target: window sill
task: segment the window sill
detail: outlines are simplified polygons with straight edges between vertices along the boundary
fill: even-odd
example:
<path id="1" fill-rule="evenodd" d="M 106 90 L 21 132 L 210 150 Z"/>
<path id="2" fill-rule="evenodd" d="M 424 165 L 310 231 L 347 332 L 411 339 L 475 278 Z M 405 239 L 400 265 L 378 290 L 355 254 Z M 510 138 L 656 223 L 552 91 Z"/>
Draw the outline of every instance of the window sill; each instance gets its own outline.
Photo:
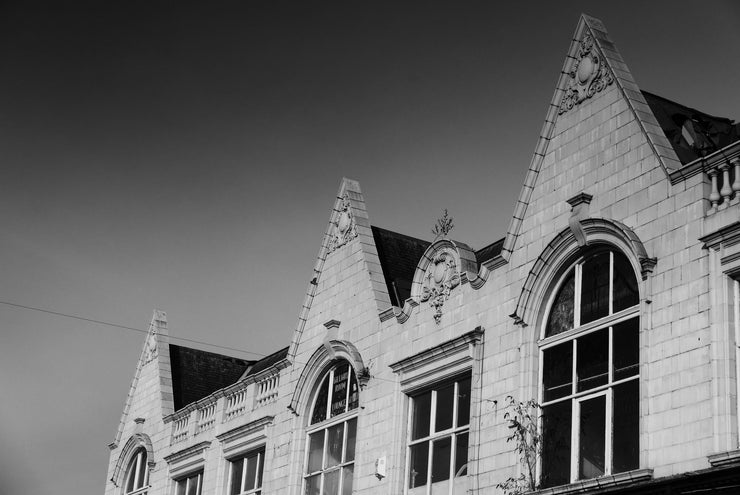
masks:
<path id="1" fill-rule="evenodd" d="M 529 492 L 530 494 L 545 495 L 554 495 L 577 494 L 588 493 L 597 490 L 625 485 L 637 482 L 652 480 L 653 474 L 653 469 L 639 469 L 622 473 L 585 480 L 578 481 L 574 483 Z"/>

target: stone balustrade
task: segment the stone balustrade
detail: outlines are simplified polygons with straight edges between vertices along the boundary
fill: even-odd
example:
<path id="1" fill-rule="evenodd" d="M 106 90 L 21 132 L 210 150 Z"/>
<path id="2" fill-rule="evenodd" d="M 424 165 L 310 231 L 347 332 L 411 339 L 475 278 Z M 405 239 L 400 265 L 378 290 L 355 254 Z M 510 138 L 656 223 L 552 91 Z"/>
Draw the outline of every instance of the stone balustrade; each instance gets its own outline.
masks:
<path id="1" fill-rule="evenodd" d="M 217 401 L 212 402 L 198 409 L 197 414 L 197 426 L 196 433 L 200 433 L 204 431 L 208 430 L 214 427 L 215 423 Z"/>
<path id="2" fill-rule="evenodd" d="M 227 421 L 244 413 L 246 410 L 247 388 L 246 387 L 237 390 L 226 396 L 226 400 L 224 420 Z"/>
<path id="3" fill-rule="evenodd" d="M 189 422 L 191 416 L 187 415 L 177 419 L 173 422 L 172 433 L 172 438 L 171 443 L 174 444 L 184 440 L 188 437 L 189 429 Z"/>
<path id="4" fill-rule="evenodd" d="M 734 157 L 729 162 L 725 161 L 712 166 L 706 171 L 711 183 L 711 188 L 709 196 L 710 208 L 706 214 L 711 215 L 729 206 L 740 202 L 740 169 L 740 158 Z"/>
<path id="5" fill-rule="evenodd" d="M 257 408 L 276 401 L 278 394 L 279 375 L 271 375 L 257 383 L 257 392 L 255 402 L 255 408 Z"/>

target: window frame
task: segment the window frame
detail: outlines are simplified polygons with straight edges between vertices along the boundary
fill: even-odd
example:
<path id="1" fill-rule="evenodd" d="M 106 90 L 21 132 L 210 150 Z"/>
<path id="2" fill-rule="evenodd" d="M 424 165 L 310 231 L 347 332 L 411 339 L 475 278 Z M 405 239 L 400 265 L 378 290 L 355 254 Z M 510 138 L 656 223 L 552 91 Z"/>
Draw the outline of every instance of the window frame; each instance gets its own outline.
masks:
<path id="1" fill-rule="evenodd" d="M 449 477 L 444 481 L 448 481 L 448 490 L 450 495 L 454 493 L 454 480 L 458 474 L 455 469 L 458 439 L 461 435 L 468 435 L 468 449 L 470 445 L 472 402 L 472 374 L 469 370 L 464 373 L 429 385 L 415 390 L 407 396 L 408 404 L 407 424 L 405 444 L 406 458 L 403 481 L 404 485 L 404 494 L 408 494 L 412 490 L 425 487 L 425 494 L 430 495 L 434 483 L 432 479 L 433 471 L 433 459 L 434 443 L 450 437 L 450 460 Z M 427 478 L 424 484 L 414 487 L 410 487 L 411 463 L 411 451 L 413 446 L 428 443 L 427 452 Z M 453 384 L 452 420 L 451 427 L 435 432 L 436 426 L 438 391 L 449 385 Z M 427 435 L 413 440 L 413 433 L 414 415 L 416 411 L 416 399 L 431 390 L 431 394 L 429 418 L 429 431 Z M 463 426 L 458 425 L 459 399 L 459 392 L 460 382 L 470 380 L 470 389 L 468 393 L 468 422 Z M 467 476 L 467 464 L 469 460 L 466 453 L 466 462 L 460 469 L 465 466 L 466 470 L 463 476 Z"/>
<path id="2" fill-rule="evenodd" d="M 196 495 L 202 495 L 202 487 L 204 471 L 205 470 L 201 469 L 179 477 L 175 481 L 175 495 L 178 495 L 180 486 L 185 481 L 185 485 L 183 493 L 187 495 L 189 494 L 189 486 L 193 478 L 197 479 Z"/>
<path id="3" fill-rule="evenodd" d="M 320 475 L 319 493 L 323 495 L 326 475 L 335 471 L 339 472 L 338 484 L 340 492 L 343 488 L 345 468 L 352 465 L 352 485 L 354 485 L 354 467 L 356 463 L 357 451 L 356 451 L 360 404 L 359 383 L 356 371 L 350 362 L 344 359 L 337 359 L 331 363 L 316 382 L 307 415 L 308 423 L 305 432 L 305 441 L 304 458 L 302 468 L 302 493 L 307 494 L 309 479 Z M 335 372 L 341 365 L 347 365 L 348 373 L 345 400 L 345 411 L 331 418 L 331 410 L 334 391 L 333 387 Z M 339 424 L 343 424 L 341 457 L 340 462 L 335 465 L 327 467 L 328 446 L 330 429 Z M 323 439 L 320 469 L 309 472 L 309 461 L 311 450 L 311 436 L 323 431 Z M 320 395 L 321 389 L 326 380 L 328 391 L 326 398 L 326 419 L 310 424 Z M 355 436 L 354 455 L 351 460 L 346 460 L 349 424 L 353 419 L 355 423 Z M 353 380 L 356 384 L 357 396 L 357 403 L 355 407 L 349 410 L 350 398 Z"/>
<path id="4" fill-rule="evenodd" d="M 540 339 L 538 343 L 539 365 L 539 403 L 542 409 L 542 417 L 546 407 L 570 402 L 570 437 L 569 483 L 606 476 L 614 475 L 614 391 L 618 386 L 633 381 L 638 381 L 638 394 L 635 398 L 639 407 L 639 384 L 640 378 L 639 339 L 641 332 L 641 305 L 639 278 L 627 254 L 618 248 L 610 245 L 604 245 L 582 254 L 566 265 L 553 285 L 540 326 Z M 583 402 L 605 396 L 604 445 L 604 472 L 594 478 L 580 477 L 581 463 L 581 411 Z M 609 253 L 608 314 L 580 326 L 583 265 L 590 259 L 605 252 Z M 582 390 L 578 390 L 578 344 L 584 337 L 607 330 L 607 355 L 606 359 L 607 375 L 606 383 Z M 545 401 L 545 352 L 557 346 L 571 343 L 570 383 L 571 393 Z M 631 320 L 636 320 L 638 340 L 636 373 L 615 380 L 614 340 L 615 326 Z M 557 298 L 570 274 L 574 273 L 573 328 L 546 337 L 550 315 Z M 614 313 L 615 254 L 625 257 L 637 287 L 637 303 Z M 544 476 L 544 451 L 538 462 L 538 483 L 542 484 Z M 639 429 L 638 425 L 636 469 L 639 469 Z M 539 430 L 544 440 L 543 421 L 539 421 Z M 549 483 L 546 487 L 557 486 Z"/>
<path id="5" fill-rule="evenodd" d="M 144 446 L 138 446 L 135 450 L 130 459 L 124 476 L 122 493 L 125 495 L 146 495 L 149 488 L 149 471 L 147 463 L 148 452 Z M 129 480 L 132 475 L 134 477 L 132 490 L 128 491 Z M 140 476 L 143 473 L 144 480 L 140 480 Z"/>
<path id="6" fill-rule="evenodd" d="M 235 464 L 242 460 L 242 472 L 240 480 L 240 491 L 236 492 L 239 495 L 261 494 L 262 490 L 264 473 L 265 446 L 263 445 L 228 459 L 229 462 L 227 478 L 227 489 L 226 493 L 229 495 L 233 493 L 233 479 Z M 255 486 L 245 489 L 244 485 L 246 481 L 247 469 L 248 465 L 247 460 L 257 455 L 257 468 L 255 472 Z"/>

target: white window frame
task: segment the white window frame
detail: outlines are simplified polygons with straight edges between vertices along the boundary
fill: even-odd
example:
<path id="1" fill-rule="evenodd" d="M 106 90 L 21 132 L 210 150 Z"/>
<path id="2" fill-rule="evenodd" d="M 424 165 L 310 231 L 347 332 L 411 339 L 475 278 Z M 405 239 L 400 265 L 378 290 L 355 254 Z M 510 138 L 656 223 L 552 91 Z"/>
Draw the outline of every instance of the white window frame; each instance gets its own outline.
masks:
<path id="1" fill-rule="evenodd" d="M 202 469 L 200 470 L 181 477 L 175 480 L 175 494 L 177 495 L 179 492 L 178 488 L 184 481 L 185 485 L 184 495 L 188 495 L 189 493 L 190 485 L 194 477 L 197 483 L 196 492 L 197 495 L 201 495 L 202 491 L 202 481 L 204 472 Z"/>
<path id="2" fill-rule="evenodd" d="M 306 430 L 306 445 L 304 454 L 302 492 L 306 494 L 308 479 L 320 474 L 320 494 L 324 494 L 324 484 L 327 473 L 339 470 L 339 489 L 342 489 L 344 482 L 344 468 L 351 465 L 355 466 L 357 453 L 355 444 L 355 457 L 350 461 L 345 461 L 329 468 L 326 467 L 327 457 L 327 446 L 329 430 L 338 424 L 344 423 L 343 432 L 341 459 L 346 459 L 348 424 L 352 419 L 358 420 L 359 412 L 359 383 L 353 366 L 347 360 L 341 360 L 331 366 L 328 372 L 322 374 L 312 398 L 308 416 L 310 422 L 319 394 L 320 390 L 325 380 L 328 380 L 326 420 L 308 426 Z M 351 386 L 353 378 L 357 382 L 358 400 L 358 407 L 348 410 L 332 418 L 331 411 L 333 396 L 334 373 L 339 366 L 346 363 L 348 367 L 348 379 L 345 391 L 345 407 L 348 409 Z M 324 434 L 322 452 L 321 469 L 311 472 L 307 472 L 310 452 L 310 436 L 323 430 Z M 357 437 L 357 422 L 355 433 Z"/>
<path id="3" fill-rule="evenodd" d="M 634 305 L 613 313 L 614 291 L 614 253 L 619 252 L 612 247 L 590 252 L 571 263 L 561 276 L 550 295 L 541 329 L 541 339 L 539 343 L 539 402 L 542 408 L 567 401 L 571 401 L 570 436 L 570 484 L 580 480 L 580 411 L 582 402 L 605 395 L 605 437 L 604 476 L 613 474 L 613 404 L 614 389 L 621 384 L 635 380 L 640 381 L 639 362 L 637 374 L 614 381 L 613 368 L 614 352 L 613 348 L 614 326 L 632 319 L 637 319 L 639 336 L 640 314 L 640 300 Z M 580 326 L 581 303 L 582 275 L 583 264 L 589 259 L 605 251 L 610 253 L 609 264 L 608 314 Z M 577 363 L 578 339 L 606 328 L 608 332 L 607 383 L 582 391 L 578 391 Z M 551 348 L 568 342 L 572 343 L 571 384 L 571 392 L 565 396 L 548 401 L 544 401 L 544 352 Z M 548 323 L 556 298 L 572 269 L 574 273 L 574 324 L 572 329 L 545 338 Z M 541 455 L 538 464 L 538 482 L 544 475 Z M 541 421 L 539 433 L 543 434 Z M 637 274 L 633 273 L 637 281 Z"/>
<path id="4" fill-rule="evenodd" d="M 132 458 L 129 463 L 129 467 L 124 478 L 123 491 L 124 495 L 146 495 L 147 491 L 149 488 L 149 470 L 147 465 L 143 466 L 143 471 L 144 479 L 140 480 L 140 474 L 142 471 L 142 462 L 147 463 L 147 453 L 145 447 L 137 447 L 136 452 L 135 459 Z M 130 476 L 134 476 L 133 491 L 126 491 L 130 477 Z"/>
<path id="5" fill-rule="evenodd" d="M 227 489 L 227 494 L 231 494 L 233 488 L 232 484 L 234 471 L 236 462 L 242 460 L 242 471 L 239 486 L 240 490 L 237 495 L 248 495 L 262 492 L 264 469 L 264 462 L 265 446 L 250 451 L 236 457 L 229 459 L 229 463 Z M 245 489 L 244 485 L 246 481 L 247 465 L 246 459 L 254 456 L 256 453 L 257 459 L 257 469 L 255 473 L 255 487 Z"/>
<path id="6" fill-rule="evenodd" d="M 470 445 L 470 417 L 467 424 L 462 426 L 456 426 L 458 419 L 459 382 L 471 378 L 471 393 L 472 391 L 472 381 L 471 374 L 467 373 L 451 380 L 435 383 L 426 390 L 409 397 L 410 403 L 407 426 L 406 451 L 406 461 L 404 483 L 404 494 L 410 491 L 411 447 L 428 442 L 427 474 L 427 479 L 424 485 L 426 489 L 426 494 L 430 495 L 432 490 L 433 446 L 434 442 L 449 437 L 451 438 L 449 476 L 448 480 L 449 490 L 449 495 L 453 495 L 454 485 L 454 480 L 457 474 L 455 471 L 457 440 L 460 434 L 468 434 L 468 445 Z M 430 430 L 429 435 L 412 441 L 413 422 L 415 410 L 415 398 L 430 390 L 432 391 L 430 410 Z M 437 401 L 438 389 L 442 388 L 450 382 L 454 382 L 452 427 L 439 431 L 434 431 L 436 423 Z M 471 410 L 472 404 L 469 404 L 469 410 Z"/>

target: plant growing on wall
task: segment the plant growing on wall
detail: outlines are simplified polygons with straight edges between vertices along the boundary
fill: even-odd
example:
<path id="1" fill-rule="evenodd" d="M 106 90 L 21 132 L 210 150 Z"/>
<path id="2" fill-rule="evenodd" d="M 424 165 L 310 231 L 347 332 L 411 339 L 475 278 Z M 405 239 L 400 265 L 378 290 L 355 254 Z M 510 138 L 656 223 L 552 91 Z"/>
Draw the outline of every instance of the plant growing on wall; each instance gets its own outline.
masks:
<path id="1" fill-rule="evenodd" d="M 506 442 L 514 442 L 516 451 L 521 465 L 522 471 L 519 477 L 510 477 L 503 482 L 497 484 L 497 488 L 502 489 L 505 495 L 519 495 L 537 489 L 536 468 L 537 458 L 541 454 L 542 442 L 542 437 L 537 425 L 539 415 L 540 405 L 532 399 L 524 402 L 517 401 L 511 396 L 507 396 L 505 410 L 504 419 L 510 432 Z"/>
<path id="2" fill-rule="evenodd" d="M 443 211 L 443 216 L 437 219 L 435 224 L 431 231 L 435 235 L 435 239 L 439 237 L 447 237 L 450 231 L 454 228 L 453 219 L 452 217 L 448 215 L 448 210 L 445 208 Z"/>

